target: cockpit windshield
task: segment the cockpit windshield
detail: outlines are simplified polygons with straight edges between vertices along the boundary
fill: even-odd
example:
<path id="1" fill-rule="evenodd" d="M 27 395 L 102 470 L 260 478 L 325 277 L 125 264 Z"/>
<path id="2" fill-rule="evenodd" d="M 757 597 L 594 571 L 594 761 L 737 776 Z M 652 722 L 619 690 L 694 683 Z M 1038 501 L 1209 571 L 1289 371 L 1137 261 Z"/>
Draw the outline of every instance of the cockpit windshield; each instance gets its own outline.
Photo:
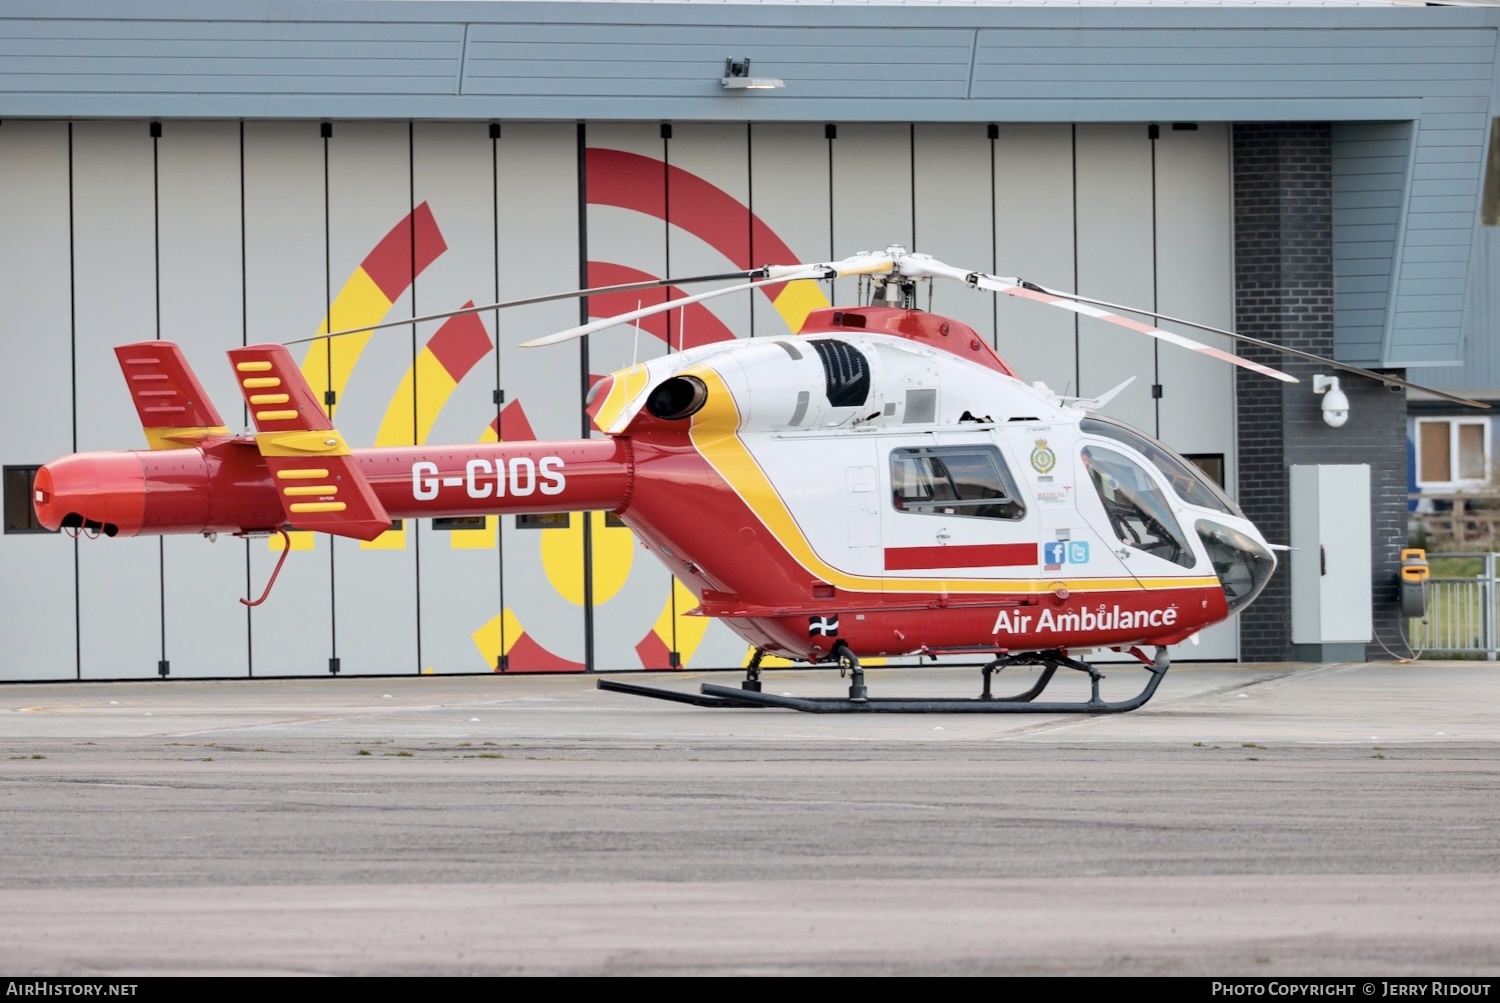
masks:
<path id="1" fill-rule="evenodd" d="M 1084 447 L 1081 454 L 1084 465 L 1099 496 L 1112 529 L 1123 543 L 1186 568 L 1192 567 L 1198 562 L 1163 494 L 1147 470 L 1122 453 L 1091 443 Z"/>
<path id="2" fill-rule="evenodd" d="M 1224 492 L 1195 465 L 1162 444 L 1121 423 L 1097 415 L 1081 419 L 1080 426 L 1082 431 L 1112 438 L 1141 453 L 1164 474 L 1175 493 L 1185 502 L 1243 518 L 1243 514 Z"/>

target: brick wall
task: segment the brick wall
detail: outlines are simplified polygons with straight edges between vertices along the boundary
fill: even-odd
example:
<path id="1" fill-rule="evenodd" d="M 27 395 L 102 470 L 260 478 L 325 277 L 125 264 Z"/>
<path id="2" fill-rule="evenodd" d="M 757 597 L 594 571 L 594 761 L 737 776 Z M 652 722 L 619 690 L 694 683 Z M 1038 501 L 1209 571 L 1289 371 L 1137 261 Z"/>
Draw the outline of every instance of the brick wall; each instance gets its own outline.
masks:
<path id="1" fill-rule="evenodd" d="M 1239 452 L 1239 501 L 1245 513 L 1274 544 L 1290 539 L 1288 467 L 1293 464 L 1364 463 L 1371 465 L 1374 627 L 1377 635 L 1402 652 L 1394 582 L 1400 549 L 1406 541 L 1405 394 L 1392 393 L 1377 382 L 1254 347 L 1242 347 L 1241 354 L 1289 372 L 1303 382 L 1291 385 L 1237 369 L 1237 417 Z M 1239 124 L 1233 129 L 1236 329 L 1245 334 L 1328 357 L 1333 356 L 1332 157 L 1328 123 Z M 1256 603 L 1240 615 L 1240 657 L 1246 661 L 1288 659 L 1291 643 L 1291 598 L 1288 554 L 1282 553 L 1276 574 Z M 1321 420 L 1321 399 L 1311 391 L 1313 374 L 1338 375 L 1351 405 L 1346 426 L 1332 429 Z M 1367 658 L 1390 657 L 1372 643 Z"/>

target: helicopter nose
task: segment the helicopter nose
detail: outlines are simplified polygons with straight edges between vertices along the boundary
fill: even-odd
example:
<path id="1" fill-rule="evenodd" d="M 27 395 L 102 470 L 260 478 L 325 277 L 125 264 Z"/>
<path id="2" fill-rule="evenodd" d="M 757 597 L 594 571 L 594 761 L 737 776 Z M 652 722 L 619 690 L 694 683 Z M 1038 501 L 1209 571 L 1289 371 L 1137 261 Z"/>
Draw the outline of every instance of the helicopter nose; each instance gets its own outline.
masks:
<path id="1" fill-rule="evenodd" d="M 134 452 L 116 453 L 73 454 L 42 466 L 36 474 L 33 503 L 39 522 L 49 530 L 66 529 L 84 531 L 91 535 L 133 535 L 140 530 L 145 505 L 146 483 L 140 460 Z"/>

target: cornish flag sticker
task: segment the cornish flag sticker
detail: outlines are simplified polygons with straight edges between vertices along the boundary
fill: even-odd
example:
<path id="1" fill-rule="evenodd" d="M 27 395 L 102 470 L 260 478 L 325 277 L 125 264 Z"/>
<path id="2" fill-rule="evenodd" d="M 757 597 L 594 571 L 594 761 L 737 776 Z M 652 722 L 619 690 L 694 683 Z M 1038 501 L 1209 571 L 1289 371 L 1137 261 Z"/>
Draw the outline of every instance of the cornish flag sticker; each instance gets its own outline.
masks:
<path id="1" fill-rule="evenodd" d="M 809 636 L 837 636 L 839 624 L 838 615 L 824 617 L 814 616 L 809 618 Z"/>

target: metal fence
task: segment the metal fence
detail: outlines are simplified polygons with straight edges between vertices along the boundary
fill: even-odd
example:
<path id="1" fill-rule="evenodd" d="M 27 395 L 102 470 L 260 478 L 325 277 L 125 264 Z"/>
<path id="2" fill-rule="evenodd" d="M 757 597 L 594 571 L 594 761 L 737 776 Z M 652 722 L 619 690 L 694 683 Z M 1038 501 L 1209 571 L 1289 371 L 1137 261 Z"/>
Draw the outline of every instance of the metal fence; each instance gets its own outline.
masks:
<path id="1" fill-rule="evenodd" d="M 1496 660 L 1500 648 L 1497 627 L 1497 553 L 1444 553 L 1429 556 L 1432 561 L 1451 559 L 1479 559 L 1479 573 L 1474 577 L 1434 577 L 1428 581 L 1427 617 L 1410 621 L 1408 641 L 1412 649 L 1429 654 L 1482 655 L 1489 660 Z"/>

